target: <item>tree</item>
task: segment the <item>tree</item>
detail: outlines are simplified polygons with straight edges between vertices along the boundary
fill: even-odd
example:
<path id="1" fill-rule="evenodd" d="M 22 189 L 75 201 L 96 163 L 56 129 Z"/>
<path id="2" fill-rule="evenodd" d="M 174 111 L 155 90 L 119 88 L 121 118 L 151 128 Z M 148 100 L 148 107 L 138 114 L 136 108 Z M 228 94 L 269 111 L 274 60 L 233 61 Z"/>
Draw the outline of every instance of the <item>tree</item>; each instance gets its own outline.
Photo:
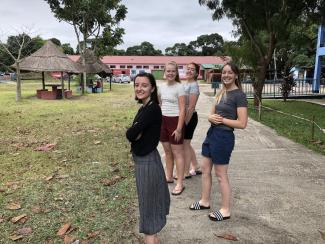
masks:
<path id="1" fill-rule="evenodd" d="M 219 55 L 223 54 L 223 46 L 224 42 L 222 36 L 216 33 L 212 33 L 214 34 L 203 35 L 199 36 L 195 42 L 192 42 L 192 46 L 193 44 L 196 48 L 196 50 L 200 52 L 202 56 L 208 56 Z"/>
<path id="2" fill-rule="evenodd" d="M 146 42 L 143 42 L 139 45 L 134 46 L 130 47 L 127 48 L 125 54 L 128 55 L 146 56 L 155 56 L 162 55 L 162 54 L 161 50 L 157 49 L 157 51 L 154 47 L 152 43 L 144 41 Z"/>
<path id="3" fill-rule="evenodd" d="M 293 66 L 300 67 L 310 67 L 314 65 L 315 59 L 316 48 L 317 40 L 317 25 L 308 20 L 302 19 L 297 19 L 296 23 L 290 28 L 291 30 L 289 35 L 288 40 L 279 42 L 276 50 L 277 66 L 279 70 L 283 75 L 287 76 L 289 75 L 289 71 Z"/>
<path id="4" fill-rule="evenodd" d="M 192 56 L 196 54 L 196 52 L 193 46 L 185 44 L 186 43 L 177 43 L 173 45 L 175 46 L 169 47 L 168 46 L 165 50 L 165 55 L 170 56 Z"/>
<path id="5" fill-rule="evenodd" d="M 73 49 L 70 45 L 69 43 L 65 43 L 61 45 L 61 49 L 62 48 L 64 53 L 67 54 L 72 55 L 74 54 L 74 50 Z"/>
<path id="6" fill-rule="evenodd" d="M 78 41 L 78 45 L 82 58 L 83 65 L 85 62 L 83 55 L 86 48 L 87 44 L 92 45 L 95 50 L 98 43 L 106 47 L 111 47 L 111 45 L 116 45 L 122 43 L 122 33 L 124 33 L 122 28 L 118 27 L 120 21 L 124 20 L 127 12 L 127 8 L 121 4 L 121 0 L 78 0 L 80 1 L 72 0 L 45 0 L 50 6 L 51 10 L 60 21 L 65 21 L 73 26 Z M 82 86 L 82 90 L 84 93 L 84 88 L 86 81 L 86 75 L 84 72 Z"/>
<path id="7" fill-rule="evenodd" d="M 35 48 L 36 47 L 39 40 L 39 38 L 35 40 L 34 44 L 32 45 L 30 44 L 34 41 L 33 40 L 30 36 L 23 32 L 23 33 L 16 36 L 9 36 L 7 40 L 7 44 L 0 41 L 0 53 L 3 54 L 7 54 L 7 56 L 11 58 L 11 62 L 12 65 L 13 61 L 15 64 L 17 76 L 16 81 L 16 101 L 20 101 L 21 99 L 21 85 L 20 68 L 19 64 L 20 64 L 22 58 L 27 55 L 34 51 L 31 47 Z M 8 62 L 10 59 L 7 59 Z"/>
<path id="8" fill-rule="evenodd" d="M 320 1 L 314 0 L 289 1 L 273 0 L 265 1 L 243 0 L 239 1 L 235 0 L 199 0 L 199 4 L 204 5 L 213 10 L 213 19 L 218 20 L 225 16 L 226 16 L 233 21 L 233 25 L 237 27 L 237 33 L 244 36 L 250 43 L 252 50 L 258 57 L 256 65 L 256 79 L 253 84 L 255 93 L 255 98 L 254 103 L 257 107 L 262 98 L 262 92 L 266 75 L 267 69 L 272 59 L 274 50 L 280 40 L 286 40 L 288 36 L 288 26 L 295 21 L 301 16 L 307 16 L 315 10 Z"/>
<path id="9" fill-rule="evenodd" d="M 55 38 L 48 39 L 51 41 L 57 46 L 60 47 L 61 45 L 61 41 L 59 39 Z"/>

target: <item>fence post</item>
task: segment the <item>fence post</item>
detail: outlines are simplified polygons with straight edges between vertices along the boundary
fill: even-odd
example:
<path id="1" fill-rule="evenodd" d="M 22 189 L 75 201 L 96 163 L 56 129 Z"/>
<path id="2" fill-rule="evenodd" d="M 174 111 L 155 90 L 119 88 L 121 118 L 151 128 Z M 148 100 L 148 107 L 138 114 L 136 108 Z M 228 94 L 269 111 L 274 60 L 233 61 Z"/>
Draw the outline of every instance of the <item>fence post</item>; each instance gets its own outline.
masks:
<path id="1" fill-rule="evenodd" d="M 261 101 L 259 101 L 258 110 L 258 116 L 260 122 L 261 120 L 261 112 L 262 106 Z"/>
<path id="2" fill-rule="evenodd" d="M 312 118 L 312 127 L 311 136 L 312 142 L 314 140 L 314 136 L 315 124 L 315 115 L 313 115 Z"/>

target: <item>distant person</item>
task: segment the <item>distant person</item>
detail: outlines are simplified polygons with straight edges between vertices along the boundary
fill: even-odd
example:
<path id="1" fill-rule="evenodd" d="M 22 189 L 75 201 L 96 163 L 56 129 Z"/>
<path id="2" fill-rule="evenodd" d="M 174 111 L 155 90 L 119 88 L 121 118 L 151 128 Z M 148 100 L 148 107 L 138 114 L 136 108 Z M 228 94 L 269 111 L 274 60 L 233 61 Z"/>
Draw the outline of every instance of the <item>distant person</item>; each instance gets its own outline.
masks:
<path id="1" fill-rule="evenodd" d="M 136 183 L 138 196 L 140 217 L 139 226 L 139 232 L 145 234 L 145 244 L 158 244 L 159 240 L 157 234 L 166 224 L 166 217 L 169 213 L 170 203 L 170 197 L 163 166 L 161 160 L 157 147 L 159 141 L 162 118 L 161 107 L 160 109 L 157 93 L 157 88 L 155 79 L 152 74 L 145 73 L 136 75 L 134 84 L 135 98 L 142 105 L 135 117 L 132 126 L 127 130 L 126 135 L 127 139 L 131 142 L 131 150 L 135 166 Z"/>
<path id="2" fill-rule="evenodd" d="M 176 162 L 177 178 L 176 186 L 170 194 L 175 195 L 180 195 L 185 188 L 183 184 L 184 168 L 185 164 L 184 155 L 184 148 L 183 144 L 184 134 L 185 110 L 185 92 L 183 86 L 180 82 L 177 63 L 173 62 L 168 62 L 165 66 L 164 74 L 165 76 L 166 82 L 159 87 L 159 96 L 162 112 L 162 122 L 160 138 L 165 154 L 166 172 L 166 179 L 169 184 L 174 182 L 173 178 L 174 158 Z"/>
<path id="3" fill-rule="evenodd" d="M 212 183 L 212 179 L 211 172 L 213 167 L 218 180 L 221 197 L 221 207 L 219 210 L 212 212 L 208 215 L 210 220 L 217 221 L 229 219 L 231 215 L 230 201 L 231 195 L 231 190 L 228 178 L 228 166 L 235 142 L 235 138 L 233 132 L 234 128 L 243 129 L 246 127 L 248 118 L 247 113 L 247 101 L 246 96 L 242 91 L 240 79 L 240 73 L 238 67 L 231 63 L 226 63 L 222 69 L 221 78 L 222 88 L 217 96 L 208 119 L 211 124 L 206 137 L 202 145 L 202 155 L 203 157 L 201 165 L 202 175 L 202 188 L 201 199 L 190 206 L 190 210 L 195 210 L 210 209 L 210 198 Z"/>
<path id="4" fill-rule="evenodd" d="M 199 74 L 200 66 L 194 62 L 187 64 L 186 76 L 186 80 L 183 84 L 185 92 L 186 102 L 185 130 L 184 139 L 185 164 L 184 174 L 186 179 L 192 176 L 201 174 L 201 171 L 199 170 L 196 155 L 191 143 L 195 129 L 198 123 L 198 116 L 195 108 L 200 94 L 199 87 L 197 80 Z"/>
<path id="5" fill-rule="evenodd" d="M 96 80 L 96 85 L 97 86 L 93 87 L 93 93 L 97 93 L 97 88 L 102 88 L 102 84 L 100 80 Z"/>

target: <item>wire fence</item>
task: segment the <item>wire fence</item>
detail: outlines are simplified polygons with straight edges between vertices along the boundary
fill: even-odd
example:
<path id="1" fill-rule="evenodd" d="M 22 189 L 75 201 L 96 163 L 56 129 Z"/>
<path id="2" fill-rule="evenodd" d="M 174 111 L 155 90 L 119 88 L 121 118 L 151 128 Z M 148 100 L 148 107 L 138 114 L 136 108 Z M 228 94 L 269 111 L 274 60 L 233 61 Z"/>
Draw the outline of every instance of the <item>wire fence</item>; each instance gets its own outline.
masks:
<path id="1" fill-rule="evenodd" d="M 294 90 L 290 92 L 289 97 L 310 96 L 314 96 L 325 95 L 325 79 L 322 79 L 320 82 L 319 92 L 317 93 L 313 91 L 313 79 L 295 79 L 296 85 L 293 89 Z M 283 81 L 283 79 L 279 79 L 275 80 L 265 80 L 265 84 L 263 88 L 262 94 L 262 98 L 278 98 L 282 97 L 282 94 L 280 88 Z M 243 90 L 246 94 L 248 98 L 253 98 L 254 96 L 254 90 L 253 85 L 251 80 L 246 80 L 242 82 L 242 84 Z"/>
<path id="2" fill-rule="evenodd" d="M 308 119 L 300 116 L 288 113 L 262 105 L 260 105 L 258 109 L 258 119 L 261 120 L 262 120 L 263 115 L 262 113 L 262 109 L 265 109 L 274 112 L 300 120 L 306 122 L 310 124 L 310 138 L 312 141 L 315 140 L 315 129 L 317 129 L 324 137 L 325 135 L 325 128 L 323 128 L 318 124 L 315 121 L 315 115 L 313 115 L 312 119 Z M 255 110 L 257 109 L 253 106 L 250 106 L 250 108 Z"/>

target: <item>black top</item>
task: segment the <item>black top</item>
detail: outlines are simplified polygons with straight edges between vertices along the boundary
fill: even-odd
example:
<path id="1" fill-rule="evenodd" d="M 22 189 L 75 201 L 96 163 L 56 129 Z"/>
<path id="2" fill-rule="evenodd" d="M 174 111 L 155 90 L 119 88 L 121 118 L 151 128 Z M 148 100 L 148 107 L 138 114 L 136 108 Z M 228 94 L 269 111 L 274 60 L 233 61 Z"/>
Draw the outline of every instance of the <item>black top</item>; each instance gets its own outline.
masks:
<path id="1" fill-rule="evenodd" d="M 131 150 L 135 155 L 140 156 L 144 156 L 155 150 L 159 142 L 160 135 L 160 131 L 162 120 L 162 115 L 160 106 L 154 102 L 150 101 L 145 105 L 141 107 L 138 112 L 134 119 L 132 126 L 126 131 L 126 135 L 127 139 L 131 142 Z M 139 134 L 141 136 L 138 138 Z"/>

